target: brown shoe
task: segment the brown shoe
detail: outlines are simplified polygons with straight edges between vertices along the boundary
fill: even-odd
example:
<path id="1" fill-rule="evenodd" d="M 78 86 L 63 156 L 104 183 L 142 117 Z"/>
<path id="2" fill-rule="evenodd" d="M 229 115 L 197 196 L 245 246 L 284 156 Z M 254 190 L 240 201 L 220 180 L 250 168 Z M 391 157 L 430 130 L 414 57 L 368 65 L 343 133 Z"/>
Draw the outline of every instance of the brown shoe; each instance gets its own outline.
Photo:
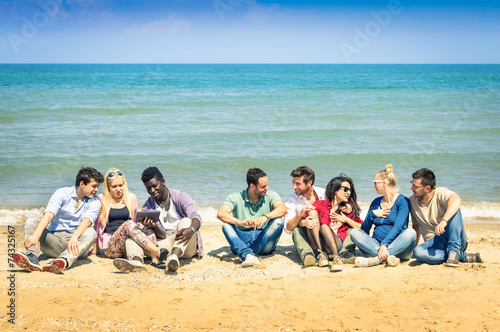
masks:
<path id="1" fill-rule="evenodd" d="M 343 267 L 343 263 L 341 258 L 339 256 L 335 256 L 333 259 L 333 263 L 330 267 L 330 271 L 333 272 L 335 272 L 342 271 Z"/>
<path id="2" fill-rule="evenodd" d="M 328 257 L 324 252 L 320 251 L 317 257 L 318 265 L 320 267 L 328 266 Z"/>
<path id="3" fill-rule="evenodd" d="M 386 261 L 389 266 L 394 267 L 400 264 L 400 259 L 393 255 L 392 255 L 388 257 Z"/>
<path id="4" fill-rule="evenodd" d="M 313 253 L 309 252 L 304 256 L 304 260 L 303 261 L 304 266 L 312 266 L 316 265 L 316 260 Z"/>
<path id="5" fill-rule="evenodd" d="M 455 251 L 450 251 L 448 254 L 448 258 L 445 264 L 445 266 L 450 267 L 458 267 L 459 265 L 459 257 L 458 253 L 454 252 Z"/>
<path id="6" fill-rule="evenodd" d="M 484 263 L 484 261 L 481 253 L 479 252 L 477 253 L 468 253 L 467 256 L 467 262 L 470 263 Z"/>

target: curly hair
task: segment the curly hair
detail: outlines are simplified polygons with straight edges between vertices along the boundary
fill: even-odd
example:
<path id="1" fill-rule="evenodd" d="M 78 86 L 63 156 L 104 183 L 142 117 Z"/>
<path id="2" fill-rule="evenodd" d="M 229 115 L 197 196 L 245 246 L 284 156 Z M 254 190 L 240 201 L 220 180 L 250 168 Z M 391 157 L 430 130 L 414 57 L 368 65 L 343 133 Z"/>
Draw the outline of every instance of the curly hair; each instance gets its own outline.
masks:
<path id="1" fill-rule="evenodd" d="M 145 183 L 149 181 L 154 178 L 155 178 L 160 181 L 164 178 L 162 174 L 158 168 L 156 167 L 149 167 L 143 171 L 141 178 L 142 182 Z"/>

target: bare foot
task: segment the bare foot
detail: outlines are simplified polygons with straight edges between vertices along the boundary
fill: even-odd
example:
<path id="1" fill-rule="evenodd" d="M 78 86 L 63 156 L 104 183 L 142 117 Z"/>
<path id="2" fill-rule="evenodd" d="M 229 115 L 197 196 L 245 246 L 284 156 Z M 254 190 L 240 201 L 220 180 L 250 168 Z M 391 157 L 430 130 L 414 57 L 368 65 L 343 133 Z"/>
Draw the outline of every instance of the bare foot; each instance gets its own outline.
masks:
<path id="1" fill-rule="evenodd" d="M 151 257 L 154 264 L 159 264 L 160 262 L 159 255 L 160 257 L 160 248 L 156 247 L 155 248 L 155 249 L 151 251 L 150 252 Z"/>

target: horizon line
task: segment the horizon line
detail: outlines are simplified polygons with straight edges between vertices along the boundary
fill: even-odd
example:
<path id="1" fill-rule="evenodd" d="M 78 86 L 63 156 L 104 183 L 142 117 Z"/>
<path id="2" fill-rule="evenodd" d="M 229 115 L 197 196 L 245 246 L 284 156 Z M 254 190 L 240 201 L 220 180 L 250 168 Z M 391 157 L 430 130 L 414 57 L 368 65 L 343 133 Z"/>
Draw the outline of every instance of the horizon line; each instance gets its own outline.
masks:
<path id="1" fill-rule="evenodd" d="M 216 62 L 185 62 L 187 63 L 179 62 L 107 62 L 0 62 L 0 65 L 32 65 L 36 64 L 53 65 L 499 65 L 500 63 L 277 63 L 270 62 L 268 63 L 252 63 L 236 62 L 232 63 Z"/>

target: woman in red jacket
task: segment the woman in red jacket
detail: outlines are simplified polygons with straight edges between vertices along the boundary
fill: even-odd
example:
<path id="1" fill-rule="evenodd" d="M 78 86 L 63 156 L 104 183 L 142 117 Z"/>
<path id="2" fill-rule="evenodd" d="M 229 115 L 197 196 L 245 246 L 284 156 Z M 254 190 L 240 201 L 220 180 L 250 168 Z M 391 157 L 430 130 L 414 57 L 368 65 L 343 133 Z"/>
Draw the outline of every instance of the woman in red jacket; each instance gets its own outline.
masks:
<path id="1" fill-rule="evenodd" d="M 360 209 L 358 204 L 353 180 L 341 173 L 341 176 L 333 178 L 328 184 L 325 191 L 327 200 L 319 200 L 314 203 L 315 210 L 308 211 L 308 219 L 317 221 L 313 227 L 307 229 L 309 241 L 312 247 L 318 248 L 318 266 L 328 266 L 328 257 L 326 253 L 334 255 L 333 262 L 331 266 L 331 271 L 341 271 L 343 267 L 342 259 L 338 256 L 343 243 L 348 236 L 347 231 L 352 228 L 359 228 L 362 221 L 359 217 Z M 350 213 L 346 214 L 341 211 L 347 208 Z"/>

